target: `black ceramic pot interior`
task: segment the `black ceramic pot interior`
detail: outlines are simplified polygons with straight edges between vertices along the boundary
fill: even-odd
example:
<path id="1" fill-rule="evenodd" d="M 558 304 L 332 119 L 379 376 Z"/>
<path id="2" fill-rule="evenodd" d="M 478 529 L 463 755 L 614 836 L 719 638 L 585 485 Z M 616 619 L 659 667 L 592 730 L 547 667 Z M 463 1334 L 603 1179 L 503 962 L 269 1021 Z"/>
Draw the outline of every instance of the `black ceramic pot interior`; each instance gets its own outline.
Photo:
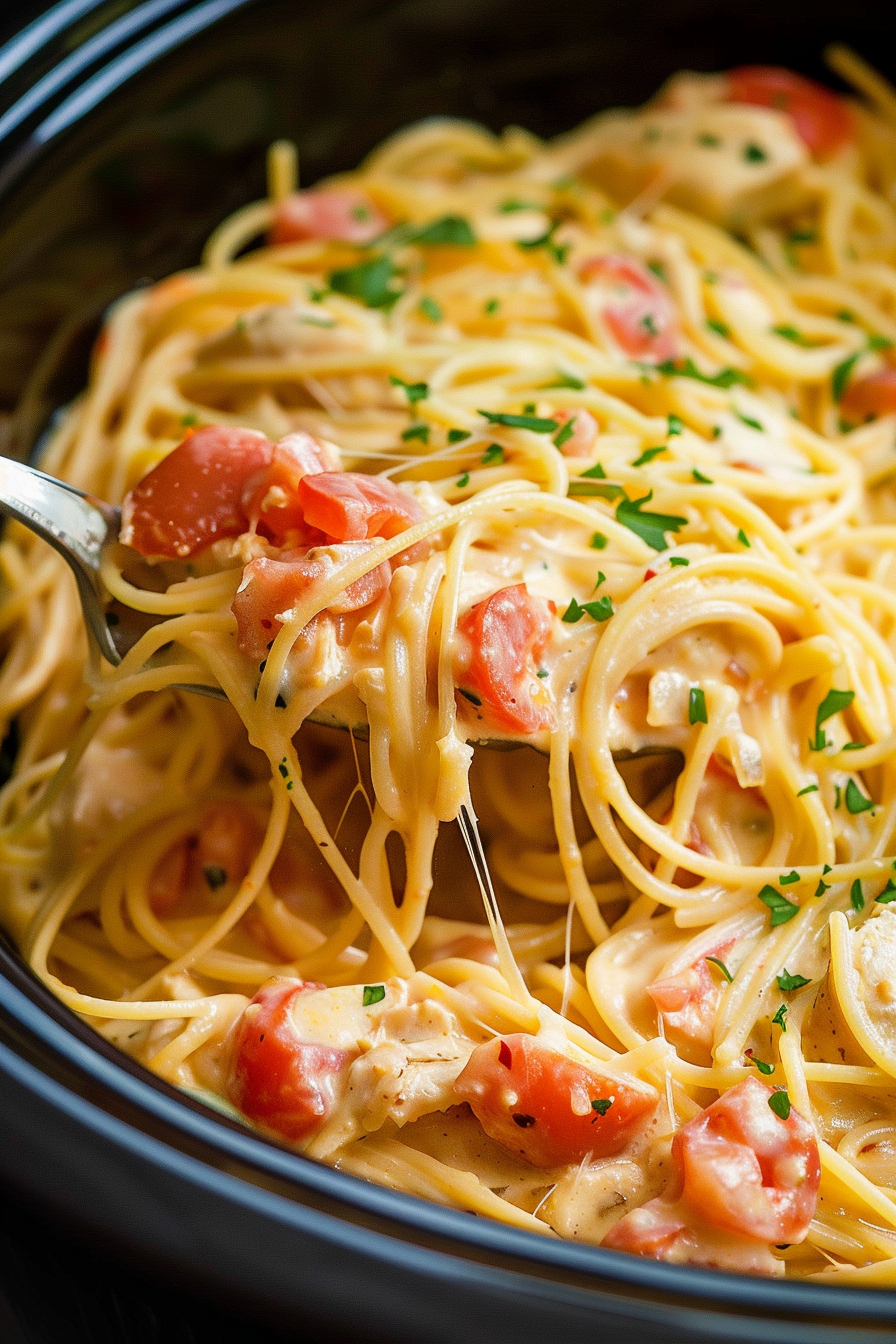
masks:
<path id="1" fill-rule="evenodd" d="M 709 70 L 752 61 L 779 63 L 825 78 L 821 52 L 829 40 L 846 40 L 887 73 L 896 75 L 896 12 L 891 5 L 769 0 L 601 0 L 549 5 L 533 0 L 207 0 L 202 4 L 69 1 L 40 35 L 0 51 L 0 421 L 6 453 L 28 455 L 53 415 L 86 382 L 89 347 L 104 308 L 120 293 L 196 261 L 205 236 L 229 210 L 263 193 L 264 147 L 278 135 L 297 140 L 305 183 L 353 165 L 389 132 L 419 117 L 442 114 L 472 118 L 496 129 L 515 122 L 546 136 L 572 126 L 601 107 L 641 102 L 676 68 Z M 0 1170 L 97 1233 L 249 1300 L 272 1313 L 302 1310 L 376 1339 L 518 1341 L 553 1328 L 621 1330 L 637 1340 L 752 1339 L 792 1344 L 896 1337 L 896 1300 L 890 1295 L 758 1282 L 658 1265 L 528 1236 L 351 1181 L 216 1120 L 108 1049 L 46 993 L 7 949 L 0 949 Z"/>

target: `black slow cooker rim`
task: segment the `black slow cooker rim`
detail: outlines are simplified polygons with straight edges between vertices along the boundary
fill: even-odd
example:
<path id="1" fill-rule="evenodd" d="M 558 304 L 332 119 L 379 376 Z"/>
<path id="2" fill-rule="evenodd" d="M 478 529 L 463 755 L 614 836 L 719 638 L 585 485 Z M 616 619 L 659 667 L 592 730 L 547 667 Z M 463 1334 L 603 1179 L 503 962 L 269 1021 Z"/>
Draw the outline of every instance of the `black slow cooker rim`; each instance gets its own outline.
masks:
<path id="1" fill-rule="evenodd" d="M 369 1216 L 398 1236 L 425 1235 L 439 1251 L 415 1242 L 415 1252 L 423 1256 L 461 1250 L 496 1258 L 524 1271 L 558 1272 L 579 1280 L 591 1278 L 608 1289 L 646 1291 L 668 1301 L 833 1321 L 896 1321 L 896 1295 L 887 1289 L 841 1288 L 829 1284 L 761 1279 L 659 1263 L 589 1246 L 540 1237 L 375 1185 L 313 1161 L 242 1127 L 179 1092 L 111 1047 L 54 997 L 17 954 L 0 945 L 0 1073 L 15 1074 L 25 1087 L 41 1087 L 56 1108 L 79 1107 L 79 1116 L 127 1124 L 112 1114 L 112 1103 L 126 1105 L 202 1153 L 210 1181 L 234 1182 L 273 1217 L 282 1219 L 293 1200 L 216 1168 L 213 1160 L 230 1159 L 261 1176 L 286 1182 L 298 1195 L 317 1196 L 349 1213 Z M 95 24 L 81 43 L 70 39 L 85 18 L 99 16 L 109 0 L 63 0 L 0 49 L 0 195 L 7 193 L 38 159 L 128 81 L 135 79 L 174 48 L 240 10 L 249 8 L 257 0 L 150 0 L 113 11 L 107 23 Z M 10 81 L 49 48 L 62 44 L 69 59 L 64 74 L 55 80 L 43 75 L 40 96 L 8 97 Z M 94 1093 L 90 1100 L 51 1074 L 57 1061 Z M 500 1273 L 489 1261 L 464 1261 L 468 1273 Z M 137 1143 L 165 1143 L 129 1124 Z M 70 60 L 87 41 L 93 42 L 90 60 Z M 345 1229 L 356 1234 L 356 1225 L 346 1222 Z"/>

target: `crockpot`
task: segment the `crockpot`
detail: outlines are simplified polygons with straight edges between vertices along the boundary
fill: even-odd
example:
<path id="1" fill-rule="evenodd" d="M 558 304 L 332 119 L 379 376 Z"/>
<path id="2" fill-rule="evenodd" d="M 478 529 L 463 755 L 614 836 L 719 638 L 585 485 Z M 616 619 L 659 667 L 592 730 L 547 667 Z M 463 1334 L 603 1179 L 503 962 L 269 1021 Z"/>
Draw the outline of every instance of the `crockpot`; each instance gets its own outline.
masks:
<path id="1" fill-rule="evenodd" d="M 197 260 L 203 239 L 229 210 L 263 193 L 264 149 L 281 134 L 298 142 L 304 182 L 353 165 L 385 135 L 409 121 L 432 114 L 464 115 L 497 129 L 512 122 L 546 135 L 568 128 L 601 107 L 641 102 L 678 68 L 714 69 L 752 61 L 785 64 L 819 77 L 824 43 L 844 39 L 889 74 L 896 73 L 896 9 L 870 0 L 835 5 L 827 0 L 661 0 L 395 0 L 145 0 L 64 0 L 0 48 L 0 425 L 3 452 L 23 457 L 33 453 L 56 414 L 85 382 L 88 352 L 104 308 L 115 296 Z M 109 1047 L 37 982 L 11 947 L 0 946 L 0 1176 L 21 1194 L 122 1255 L 284 1324 L 323 1325 L 348 1337 L 425 1344 L 513 1344 L 559 1334 L 644 1341 L 744 1340 L 794 1344 L 896 1338 L 896 1293 L 747 1278 L 661 1264 L 519 1231 L 365 1183 L 305 1159 L 191 1101 Z"/>

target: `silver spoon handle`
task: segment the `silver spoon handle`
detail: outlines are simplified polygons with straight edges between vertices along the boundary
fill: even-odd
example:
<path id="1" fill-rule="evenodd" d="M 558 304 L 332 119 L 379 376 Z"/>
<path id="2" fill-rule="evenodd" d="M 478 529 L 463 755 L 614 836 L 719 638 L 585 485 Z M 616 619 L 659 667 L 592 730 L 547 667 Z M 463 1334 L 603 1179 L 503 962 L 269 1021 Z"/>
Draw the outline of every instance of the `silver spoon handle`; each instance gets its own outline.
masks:
<path id="1" fill-rule="evenodd" d="M 19 521 L 42 537 L 60 553 L 70 566 L 78 584 L 86 619 L 103 655 L 116 666 L 122 658 L 112 639 L 105 617 L 99 569 L 102 546 L 117 535 L 120 521 L 119 510 L 31 467 L 5 458 L 0 458 L 0 512 Z"/>

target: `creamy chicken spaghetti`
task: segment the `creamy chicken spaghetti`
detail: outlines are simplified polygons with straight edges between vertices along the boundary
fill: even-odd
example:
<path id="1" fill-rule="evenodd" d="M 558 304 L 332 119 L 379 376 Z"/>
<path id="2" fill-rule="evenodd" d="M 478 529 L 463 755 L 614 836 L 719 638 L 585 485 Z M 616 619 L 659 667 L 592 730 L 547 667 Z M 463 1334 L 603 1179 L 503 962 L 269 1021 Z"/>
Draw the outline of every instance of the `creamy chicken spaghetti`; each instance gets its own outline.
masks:
<path id="1" fill-rule="evenodd" d="M 107 316 L 86 390 L 53 434 L 42 468 L 123 509 L 103 566 L 110 624 L 128 652 L 115 668 L 90 651 L 71 577 L 59 556 L 16 524 L 2 540 L 2 714 L 19 747 L 2 799 L 2 917 L 39 977 L 104 1036 L 161 1077 L 340 1170 L 523 1229 L 682 1264 L 874 1286 L 896 1282 L 896 92 L 850 51 L 829 54 L 853 94 L 842 96 L 788 71 L 756 66 L 717 75 L 678 74 L 641 110 L 606 112 L 548 144 L 515 127 L 497 137 L 469 123 L 434 119 L 395 134 L 356 171 L 300 191 L 290 144 L 270 150 L 270 195 L 219 226 L 199 266 L 122 298 Z"/>

